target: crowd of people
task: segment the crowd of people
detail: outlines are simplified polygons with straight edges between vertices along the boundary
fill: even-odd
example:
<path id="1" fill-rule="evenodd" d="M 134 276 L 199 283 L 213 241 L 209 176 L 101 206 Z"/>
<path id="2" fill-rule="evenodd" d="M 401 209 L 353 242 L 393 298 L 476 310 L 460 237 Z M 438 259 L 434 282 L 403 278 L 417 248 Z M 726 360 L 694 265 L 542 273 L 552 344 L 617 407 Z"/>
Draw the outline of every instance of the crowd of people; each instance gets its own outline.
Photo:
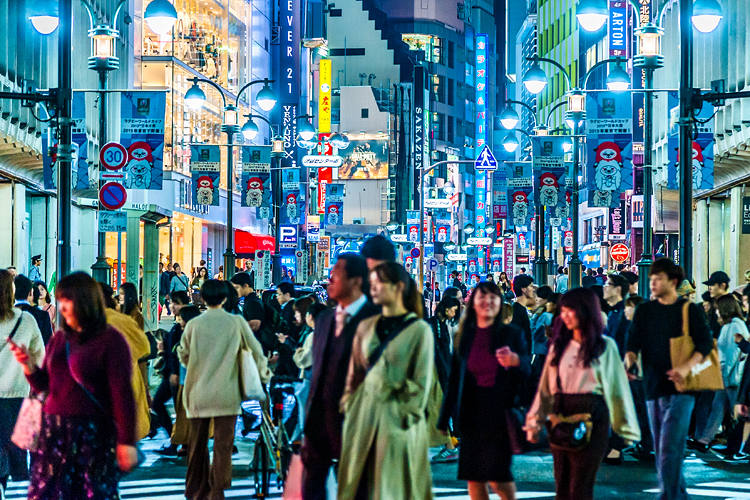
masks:
<path id="1" fill-rule="evenodd" d="M 241 417 L 248 432 L 257 422 L 242 410 L 241 350 L 249 351 L 262 384 L 293 383 L 296 407 L 288 432 L 304 464 L 300 487 L 304 500 L 327 499 L 326 483 L 335 465 L 339 499 L 432 499 L 431 463 L 458 461 L 458 479 L 466 481 L 471 500 L 487 500 L 491 490 L 505 500 L 516 499 L 513 455 L 551 447 L 557 499 L 593 500 L 597 472 L 602 464 L 621 465 L 625 454 L 656 465 L 661 500 L 688 498 L 682 467 L 686 447 L 702 453 L 726 438 L 725 460 L 750 462 L 750 370 L 745 363 L 750 347 L 747 319 L 750 287 L 731 292 L 729 277 L 721 271 L 711 274 L 701 305 L 694 302 L 695 287 L 673 261 L 659 258 L 650 268 L 650 297 L 637 296 L 637 275 L 628 271 L 587 270 L 583 288 L 569 289 L 569 270 L 561 268 L 551 287 L 523 272 L 511 277 L 502 272 L 467 288 L 455 273 L 444 290 L 431 284 L 423 290 L 397 261 L 394 247 L 386 237 L 377 236 L 365 241 L 360 253 L 341 253 L 331 271 L 326 300 L 304 293 L 287 279 L 270 291 L 255 290 L 251 268 L 223 282 L 223 270 L 212 279 L 203 264 L 188 278 L 177 263 L 161 267 L 159 304 L 176 321 L 169 331 L 145 332 L 137 284 L 122 283 L 117 292 L 83 273 L 67 275 L 56 284 L 54 305 L 43 283 L 0 270 L 0 341 L 0 362 L 5 368 L 0 377 L 0 486 L 5 489 L 8 479 L 30 480 L 29 499 L 76 498 L 82 490 L 90 499 L 118 498 L 117 480 L 140 463 L 137 442 L 163 428 L 171 439 L 157 454 L 187 458 L 185 496 L 190 500 L 220 500 L 231 485 L 236 422 Z M 26 452 L 10 441 L 18 414 L 28 394 L 44 395 L 42 423 L 28 469 Z M 708 364 L 717 353 L 721 390 L 685 390 L 698 367 Z M 671 357 L 673 340 L 687 336 L 691 339 L 690 355 L 678 362 Z M 152 391 L 150 371 L 159 375 Z"/>

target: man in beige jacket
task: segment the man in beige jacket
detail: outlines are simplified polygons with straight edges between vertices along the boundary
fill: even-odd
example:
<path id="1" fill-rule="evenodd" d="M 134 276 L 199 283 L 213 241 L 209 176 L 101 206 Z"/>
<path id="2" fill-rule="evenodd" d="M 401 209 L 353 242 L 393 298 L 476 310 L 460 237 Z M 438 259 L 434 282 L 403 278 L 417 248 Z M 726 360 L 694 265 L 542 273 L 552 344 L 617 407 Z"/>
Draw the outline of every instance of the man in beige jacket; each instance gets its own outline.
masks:
<path id="1" fill-rule="evenodd" d="M 239 383 L 240 374 L 238 356 L 243 341 L 251 349 L 263 384 L 267 383 L 272 376 L 262 349 L 244 318 L 226 312 L 221 307 L 227 297 L 226 283 L 216 280 L 208 280 L 202 285 L 201 296 L 208 309 L 203 315 L 188 321 L 178 349 L 178 357 L 187 370 L 183 399 L 186 412 L 191 428 L 185 495 L 188 500 L 224 500 L 224 491 L 231 486 L 232 470 L 231 458 L 236 418 L 241 412 L 241 399 Z M 208 450 L 209 426 L 212 419 L 214 423 L 214 457 L 211 465 Z"/>

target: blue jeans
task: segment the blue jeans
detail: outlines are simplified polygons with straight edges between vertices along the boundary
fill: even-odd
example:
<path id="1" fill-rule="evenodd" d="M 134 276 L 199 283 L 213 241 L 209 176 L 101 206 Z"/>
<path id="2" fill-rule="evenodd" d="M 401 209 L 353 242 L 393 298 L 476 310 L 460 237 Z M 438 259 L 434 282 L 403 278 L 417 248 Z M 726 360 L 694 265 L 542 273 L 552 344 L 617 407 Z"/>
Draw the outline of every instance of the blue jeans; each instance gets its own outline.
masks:
<path id="1" fill-rule="evenodd" d="M 682 469 L 687 437 L 692 413 L 695 403 L 695 399 L 693 395 L 680 394 L 661 397 L 655 400 L 648 400 L 647 404 L 656 460 L 657 475 L 661 492 L 658 500 L 685 500 L 689 498 L 686 489 L 686 484 Z"/>

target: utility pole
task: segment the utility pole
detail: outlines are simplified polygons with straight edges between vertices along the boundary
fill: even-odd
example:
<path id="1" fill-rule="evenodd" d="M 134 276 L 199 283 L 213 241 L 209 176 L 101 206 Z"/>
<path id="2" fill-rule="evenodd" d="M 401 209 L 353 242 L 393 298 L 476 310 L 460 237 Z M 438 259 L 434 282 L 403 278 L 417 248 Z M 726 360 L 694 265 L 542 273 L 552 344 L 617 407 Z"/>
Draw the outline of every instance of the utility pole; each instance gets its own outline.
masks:
<path id="1" fill-rule="evenodd" d="M 692 241 L 693 236 L 692 225 L 692 163 L 693 99 L 693 49 L 692 45 L 693 29 L 692 22 L 693 0 L 680 0 L 680 33 L 681 63 L 679 96 L 680 108 L 679 131 L 679 163 L 680 167 L 679 184 L 680 203 L 679 226 L 679 264 L 683 267 L 687 279 L 692 279 L 693 270 Z"/>
<path id="2" fill-rule="evenodd" d="M 72 127 L 72 0 L 60 0 L 59 5 L 58 52 L 58 92 L 57 96 L 58 130 L 57 162 L 58 174 L 57 184 L 58 188 L 57 200 L 58 206 L 57 251 L 57 283 L 70 272 L 72 259 L 71 234 L 72 162 L 73 158 Z"/>

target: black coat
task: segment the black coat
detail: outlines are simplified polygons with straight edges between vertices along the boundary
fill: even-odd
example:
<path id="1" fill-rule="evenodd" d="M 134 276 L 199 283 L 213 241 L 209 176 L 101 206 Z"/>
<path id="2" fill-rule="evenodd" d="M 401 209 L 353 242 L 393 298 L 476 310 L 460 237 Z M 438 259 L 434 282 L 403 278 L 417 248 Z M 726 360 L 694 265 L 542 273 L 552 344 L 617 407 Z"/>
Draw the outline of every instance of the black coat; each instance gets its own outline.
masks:
<path id="1" fill-rule="evenodd" d="M 332 309 L 321 314 L 316 321 L 312 349 L 313 355 L 312 374 L 309 394 L 305 416 L 305 434 L 320 432 L 320 429 L 309 429 L 309 422 L 314 422 L 312 413 L 324 411 L 320 402 L 322 394 L 318 387 L 325 368 L 325 360 L 328 342 L 335 333 L 335 322 L 336 310 Z M 342 398 L 345 388 L 349 362 L 351 355 L 353 340 L 359 323 L 364 319 L 379 313 L 381 308 L 373 304 L 368 300 L 354 317 L 345 326 L 342 333 L 346 342 L 341 361 L 336 369 L 336 373 L 334 393 L 338 401 Z"/>
<path id="2" fill-rule="evenodd" d="M 435 353 L 435 363 L 437 374 L 437 378 L 444 393 L 447 389 L 451 362 L 450 339 L 450 335 L 445 321 L 441 321 L 437 315 L 427 320 L 431 327 L 434 335 Z"/>
<path id="3" fill-rule="evenodd" d="M 47 345 L 52 335 L 52 326 L 50 317 L 48 313 L 36 307 L 26 304 L 19 304 L 17 307 L 22 311 L 30 313 L 34 317 L 42 336 L 45 347 Z"/>
<path id="4" fill-rule="evenodd" d="M 493 336 L 492 349 L 495 350 L 507 345 L 510 349 L 520 357 L 520 365 L 509 370 L 502 369 L 498 370 L 496 382 L 493 390 L 496 407 L 505 408 L 512 408 L 517 395 L 523 391 L 525 382 L 531 372 L 529 351 L 522 331 L 512 325 L 500 325 Z M 467 376 L 469 355 L 476 331 L 476 328 L 469 328 L 464 333 L 459 345 L 454 347 L 449 377 L 448 388 L 444 396 L 444 400 L 437 428 L 443 430 L 447 430 L 450 417 L 458 415 L 453 428 L 460 430 L 460 422 L 464 408 L 462 408 L 463 395 L 467 384 L 473 383 L 473 377 Z M 465 408 L 466 411 L 481 411 L 481 408 Z"/>

